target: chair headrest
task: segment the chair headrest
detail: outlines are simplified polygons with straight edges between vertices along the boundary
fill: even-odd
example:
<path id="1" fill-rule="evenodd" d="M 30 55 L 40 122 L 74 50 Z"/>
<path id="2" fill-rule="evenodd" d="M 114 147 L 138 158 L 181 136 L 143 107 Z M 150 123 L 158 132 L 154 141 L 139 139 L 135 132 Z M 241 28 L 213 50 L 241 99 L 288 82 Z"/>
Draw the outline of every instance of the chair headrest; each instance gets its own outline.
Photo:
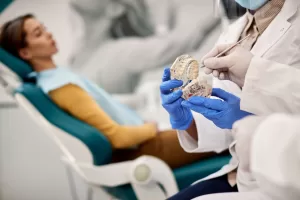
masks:
<path id="1" fill-rule="evenodd" d="M 1 62 L 14 72 L 24 81 L 28 78 L 28 75 L 32 72 L 33 72 L 32 68 L 25 62 L 17 58 L 6 51 L 2 48 L 0 46 L 0 62 Z"/>
<path id="2" fill-rule="evenodd" d="M 11 3 L 12 3 L 12 0 L 1 0 L 0 3 L 0 13 L 5 10 L 7 6 Z"/>

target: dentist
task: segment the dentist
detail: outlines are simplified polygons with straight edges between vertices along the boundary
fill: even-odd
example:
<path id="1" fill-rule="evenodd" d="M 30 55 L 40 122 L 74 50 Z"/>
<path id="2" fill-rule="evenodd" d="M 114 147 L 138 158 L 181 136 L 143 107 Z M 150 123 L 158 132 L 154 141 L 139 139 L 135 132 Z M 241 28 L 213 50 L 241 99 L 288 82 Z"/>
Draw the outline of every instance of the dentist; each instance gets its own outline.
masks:
<path id="1" fill-rule="evenodd" d="M 242 158 L 236 147 L 236 136 L 231 130 L 234 122 L 250 115 L 263 115 L 285 110 L 289 112 L 296 102 L 290 103 L 284 101 L 285 95 L 280 96 L 279 92 L 288 93 L 282 89 L 288 90 L 286 79 L 281 79 L 278 72 L 284 72 L 283 67 L 289 66 L 295 71 L 300 64 L 299 38 L 300 22 L 299 8 L 300 2 L 296 0 L 236 0 L 236 2 L 248 9 L 247 13 L 228 28 L 221 36 L 216 46 L 203 60 L 208 72 L 221 79 L 229 79 L 235 82 L 222 81 L 214 80 L 214 86 L 223 89 L 214 89 L 213 94 L 225 101 L 195 97 L 187 101 L 182 100 L 180 92 L 169 92 L 181 85 L 180 81 L 174 80 L 169 80 L 168 69 L 165 71 L 161 88 L 161 93 L 163 105 L 170 115 L 170 121 L 173 127 L 178 130 L 178 136 L 182 147 L 188 152 L 200 152 L 214 150 L 218 152 L 225 150 L 228 146 L 233 157 L 230 163 L 224 167 L 218 172 L 209 176 L 177 194 L 169 199 L 190 199 L 208 194 L 227 192 L 251 192 L 259 189 L 255 178 L 248 168 L 240 168 L 241 162 L 249 158 Z M 253 70 L 252 75 L 246 78 L 245 85 L 243 80 L 235 80 L 231 74 L 232 69 L 238 69 L 238 64 L 248 66 L 250 62 L 255 67 L 249 68 Z M 219 51 L 221 44 L 231 44 L 250 35 L 242 44 L 227 55 L 217 60 L 213 58 Z M 269 68 L 268 63 L 276 63 L 282 67 L 276 73 Z M 274 75 L 271 83 L 271 77 L 263 79 L 258 78 L 259 69 L 263 74 Z M 295 92 L 291 92 L 289 100 L 296 97 Z M 292 73 L 285 72 L 286 77 L 293 77 Z M 275 99 L 280 99 L 284 104 L 279 104 Z M 238 97 L 241 93 L 242 103 Z M 247 70 L 243 70 L 242 74 L 246 74 Z M 219 73 L 227 70 L 228 73 Z M 242 94 L 240 88 L 244 87 Z M 218 64 L 223 67 L 216 67 Z M 245 90 L 250 92 L 246 94 Z M 249 87 L 245 86 L 250 83 Z"/>

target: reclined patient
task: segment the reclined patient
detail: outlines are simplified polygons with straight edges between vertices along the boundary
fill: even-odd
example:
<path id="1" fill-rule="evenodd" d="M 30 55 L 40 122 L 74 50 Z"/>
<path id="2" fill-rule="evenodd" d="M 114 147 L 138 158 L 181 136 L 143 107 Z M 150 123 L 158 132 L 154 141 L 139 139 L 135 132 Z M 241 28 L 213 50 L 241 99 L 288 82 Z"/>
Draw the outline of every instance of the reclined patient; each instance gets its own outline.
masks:
<path id="1" fill-rule="evenodd" d="M 113 156 L 113 161 L 116 162 L 133 159 L 145 154 L 155 156 L 163 160 L 173 168 L 188 164 L 213 154 L 213 153 L 190 154 L 185 152 L 180 146 L 176 132 L 172 130 L 162 132 L 158 131 L 155 123 L 144 123 L 142 119 L 135 113 L 128 108 L 113 99 L 109 94 L 86 79 L 64 68 L 57 67 L 52 58 L 52 57 L 58 50 L 51 33 L 33 16 L 29 14 L 17 18 L 6 23 L 1 29 L 0 42 L 0 46 L 13 55 L 29 63 L 35 72 L 38 86 L 62 109 L 76 118 L 96 128 L 106 136 L 115 150 Z M 107 74 L 107 76 L 113 76 L 113 74 Z"/>

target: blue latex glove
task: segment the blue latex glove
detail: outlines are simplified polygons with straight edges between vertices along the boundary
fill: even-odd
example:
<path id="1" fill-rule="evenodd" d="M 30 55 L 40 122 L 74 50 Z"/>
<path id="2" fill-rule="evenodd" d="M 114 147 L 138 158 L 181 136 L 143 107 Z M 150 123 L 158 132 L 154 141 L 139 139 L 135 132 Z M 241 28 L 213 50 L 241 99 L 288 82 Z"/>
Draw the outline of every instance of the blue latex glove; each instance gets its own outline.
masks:
<path id="1" fill-rule="evenodd" d="M 166 68 L 163 75 L 162 80 L 160 87 L 162 103 L 162 106 L 166 109 L 170 116 L 170 122 L 172 126 L 173 129 L 184 130 L 188 129 L 190 125 L 193 120 L 193 117 L 191 112 L 190 109 L 186 108 L 181 105 L 184 99 L 180 97 L 184 93 L 180 90 L 173 92 L 171 91 L 175 88 L 182 86 L 183 82 L 179 80 L 170 80 L 170 69 Z"/>
<path id="2" fill-rule="evenodd" d="M 214 88 L 212 92 L 212 96 L 215 96 L 221 99 L 213 99 L 202 97 L 197 97 L 199 96 L 192 97 L 186 101 L 183 101 L 182 104 L 183 106 L 201 114 L 205 117 L 213 122 L 217 127 L 224 129 L 232 129 L 233 123 L 251 114 L 247 112 L 240 110 L 240 98 L 223 90 L 218 88 Z"/>

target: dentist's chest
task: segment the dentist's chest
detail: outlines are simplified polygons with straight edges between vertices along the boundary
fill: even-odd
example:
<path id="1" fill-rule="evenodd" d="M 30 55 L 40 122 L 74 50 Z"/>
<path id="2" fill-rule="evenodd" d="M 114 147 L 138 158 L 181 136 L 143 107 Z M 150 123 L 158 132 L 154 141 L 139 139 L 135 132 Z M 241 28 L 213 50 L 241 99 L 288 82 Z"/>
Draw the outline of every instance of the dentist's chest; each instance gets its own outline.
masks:
<path id="1" fill-rule="evenodd" d="M 279 16 L 272 21 L 267 28 L 256 40 L 251 50 L 254 55 L 276 62 L 293 66 L 300 66 L 300 14 L 296 13 L 291 19 L 287 20 L 283 17 Z M 245 15 L 225 30 L 219 39 L 218 44 L 235 43 L 243 36 L 245 29 L 249 26 L 247 16 Z"/>
<path id="2" fill-rule="evenodd" d="M 265 33 L 260 37 L 258 39 L 251 51 L 253 54 L 269 60 L 288 65 L 292 66 L 296 66 L 300 67 L 300 17 L 297 17 L 297 20 L 292 23 L 284 22 L 281 25 L 279 22 L 277 26 L 270 27 L 270 29 L 267 29 Z"/>

